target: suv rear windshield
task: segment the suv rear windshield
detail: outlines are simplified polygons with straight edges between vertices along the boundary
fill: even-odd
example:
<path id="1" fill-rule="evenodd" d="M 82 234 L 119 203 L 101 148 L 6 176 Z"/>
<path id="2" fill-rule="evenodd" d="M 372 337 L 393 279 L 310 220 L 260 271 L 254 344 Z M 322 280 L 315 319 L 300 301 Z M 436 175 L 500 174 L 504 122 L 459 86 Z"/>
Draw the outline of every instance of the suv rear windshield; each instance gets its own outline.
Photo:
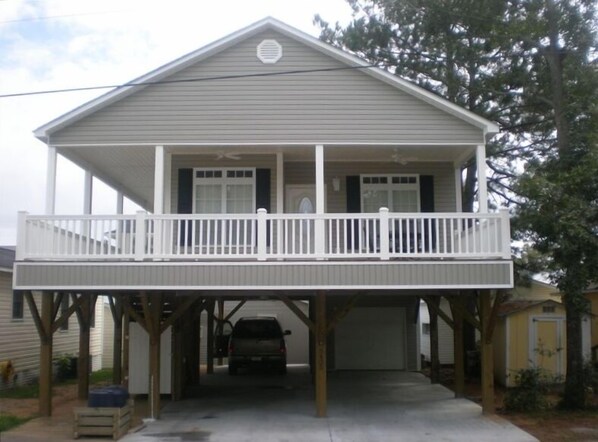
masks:
<path id="1" fill-rule="evenodd" d="M 239 338 L 246 338 L 265 339 L 282 337 L 282 331 L 277 321 L 273 320 L 243 320 L 236 323 L 233 333 L 234 337 Z"/>

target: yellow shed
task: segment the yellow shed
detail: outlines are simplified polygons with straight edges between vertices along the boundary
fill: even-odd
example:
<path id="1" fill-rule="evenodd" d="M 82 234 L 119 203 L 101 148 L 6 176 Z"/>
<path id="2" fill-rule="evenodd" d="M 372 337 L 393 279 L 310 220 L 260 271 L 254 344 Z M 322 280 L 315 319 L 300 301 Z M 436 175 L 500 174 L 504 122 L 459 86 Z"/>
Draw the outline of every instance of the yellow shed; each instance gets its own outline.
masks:
<path id="1" fill-rule="evenodd" d="M 598 361 L 598 288 L 593 288 L 586 293 L 586 296 L 590 303 L 591 313 L 590 317 L 591 325 L 591 342 L 592 356 L 594 361 Z"/>
<path id="2" fill-rule="evenodd" d="M 564 380 L 566 365 L 566 334 L 565 309 L 563 305 L 553 300 L 516 300 L 505 302 L 500 308 L 494 338 L 495 378 L 497 382 L 508 387 L 514 386 L 515 374 L 518 370 L 533 367 L 542 367 L 552 374 Z"/>

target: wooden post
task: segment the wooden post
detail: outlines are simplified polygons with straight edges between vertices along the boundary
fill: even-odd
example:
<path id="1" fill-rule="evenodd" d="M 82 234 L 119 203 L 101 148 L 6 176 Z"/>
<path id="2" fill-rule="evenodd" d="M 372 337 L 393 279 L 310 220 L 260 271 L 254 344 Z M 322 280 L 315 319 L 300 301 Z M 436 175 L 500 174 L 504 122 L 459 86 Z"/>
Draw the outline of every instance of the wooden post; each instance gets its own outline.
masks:
<path id="1" fill-rule="evenodd" d="M 326 293 L 323 291 L 319 291 L 316 295 L 316 312 L 315 361 L 316 365 L 315 376 L 316 406 L 316 413 L 317 417 L 326 417 L 327 413 L 327 372 L 326 349 L 327 332 L 326 315 Z"/>
<path id="2" fill-rule="evenodd" d="M 173 402 L 182 399 L 183 387 L 183 380 L 184 376 L 183 371 L 183 350 L 182 327 L 183 316 L 172 325 L 172 343 L 173 347 L 172 352 L 172 395 L 171 395 Z"/>
<path id="3" fill-rule="evenodd" d="M 449 300 L 450 302 L 453 320 L 454 354 L 454 392 L 457 399 L 465 396 L 465 365 L 463 333 L 463 318 L 462 311 L 465 307 L 464 298 L 457 296 Z M 454 308 L 454 304 L 460 304 L 460 308 Z"/>
<path id="4" fill-rule="evenodd" d="M 440 307 L 440 296 L 427 296 L 425 299 L 428 306 L 430 321 L 430 358 L 431 362 L 430 371 L 430 380 L 432 384 L 436 384 L 440 382 L 440 369 L 439 350 L 438 327 L 438 310 Z"/>
<path id="5" fill-rule="evenodd" d="M 222 298 L 218 299 L 218 326 L 221 332 L 222 332 L 221 326 L 222 327 L 223 326 L 224 316 L 224 300 L 225 299 Z M 222 367 L 223 363 L 223 359 L 224 358 L 220 357 L 217 360 L 217 365 Z"/>
<path id="6" fill-rule="evenodd" d="M 78 383 L 78 400 L 84 400 L 88 398 L 89 388 L 90 354 L 90 326 L 92 311 L 95 305 L 95 296 L 89 294 L 81 294 L 81 306 L 76 311 L 79 324 L 79 350 L 77 371 Z M 92 296 L 94 298 L 92 303 Z"/>
<path id="7" fill-rule="evenodd" d="M 122 352 L 122 365 L 121 382 L 124 387 L 128 388 L 129 382 L 129 349 L 130 319 L 127 306 L 129 301 L 127 297 L 125 300 L 124 295 L 121 299 L 123 311 L 123 328 L 122 335 L 123 339 L 122 341 L 123 345 Z"/>
<path id="8" fill-rule="evenodd" d="M 210 300 L 209 305 L 207 311 L 207 374 L 213 374 L 214 368 L 214 359 L 213 355 L 214 341 L 214 316 L 215 304 L 214 300 Z"/>
<path id="9" fill-rule="evenodd" d="M 482 408 L 483 414 L 495 414 L 494 393 L 494 368 L 492 339 L 491 306 L 490 291 L 485 290 L 480 292 L 479 297 L 480 313 L 481 327 L 482 325 L 481 336 L 481 378 L 482 400 Z"/>
<path id="10" fill-rule="evenodd" d="M 39 412 L 41 416 L 48 417 L 52 415 L 52 366 L 53 336 L 52 329 L 54 302 L 54 294 L 51 292 L 42 292 L 41 319 L 41 324 L 44 332 L 42 337 L 40 333 L 40 366 L 39 389 Z"/>
<path id="11" fill-rule="evenodd" d="M 160 339 L 161 335 L 160 330 L 160 319 L 162 307 L 161 294 L 155 294 L 151 296 L 150 313 L 150 318 L 146 318 L 150 335 L 150 353 L 149 357 L 150 369 L 150 383 L 149 387 L 150 397 L 150 417 L 158 420 L 160 412 Z"/>
<path id="12" fill-rule="evenodd" d="M 112 295 L 109 299 L 114 326 L 113 343 L 113 384 L 117 385 L 122 383 L 122 357 L 123 347 L 122 343 L 123 339 L 123 304 L 122 295 Z"/>

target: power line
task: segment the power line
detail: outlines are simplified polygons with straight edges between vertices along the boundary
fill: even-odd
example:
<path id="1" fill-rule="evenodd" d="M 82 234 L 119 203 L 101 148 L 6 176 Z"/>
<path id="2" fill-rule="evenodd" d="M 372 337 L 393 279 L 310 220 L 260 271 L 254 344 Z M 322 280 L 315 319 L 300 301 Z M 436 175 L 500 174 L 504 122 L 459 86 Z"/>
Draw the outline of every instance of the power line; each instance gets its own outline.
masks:
<path id="1" fill-rule="evenodd" d="M 117 11 L 103 11 L 84 13 L 80 13 L 59 15 L 51 16 L 35 17 L 19 19 L 12 20 L 0 21 L 0 24 L 20 23 L 25 22 L 31 22 L 56 19 L 86 16 L 92 16 L 108 14 L 112 14 L 126 12 L 130 12 L 130 10 L 121 10 Z M 6 0 L 0 0 L 1 1 L 8 1 Z"/>
<path id="2" fill-rule="evenodd" d="M 210 81 L 249 78 L 269 77 L 276 76 L 300 74 L 349 70 L 365 69 L 381 67 L 377 65 L 361 65 L 359 66 L 352 66 L 329 68 L 294 70 L 275 72 L 266 72 L 250 74 L 225 75 L 221 76 L 205 77 L 184 79 L 172 80 L 165 80 L 142 82 L 133 82 L 117 85 L 103 85 L 86 87 L 70 88 L 36 91 L 7 94 L 0 94 L 0 98 L 5 98 L 29 96 L 73 92 L 108 89 L 117 89 L 153 85 L 201 82 Z"/>

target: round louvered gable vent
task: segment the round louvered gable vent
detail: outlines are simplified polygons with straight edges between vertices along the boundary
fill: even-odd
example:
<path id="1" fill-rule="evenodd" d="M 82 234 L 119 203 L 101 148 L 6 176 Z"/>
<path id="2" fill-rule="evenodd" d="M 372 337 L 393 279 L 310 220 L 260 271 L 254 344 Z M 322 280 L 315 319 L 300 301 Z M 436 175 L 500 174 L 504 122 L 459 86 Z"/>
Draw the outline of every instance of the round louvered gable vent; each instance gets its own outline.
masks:
<path id="1" fill-rule="evenodd" d="M 270 39 L 266 39 L 261 42 L 257 47 L 257 56 L 259 60 L 266 64 L 273 64 L 280 60 L 282 56 L 282 46 L 275 40 Z"/>

